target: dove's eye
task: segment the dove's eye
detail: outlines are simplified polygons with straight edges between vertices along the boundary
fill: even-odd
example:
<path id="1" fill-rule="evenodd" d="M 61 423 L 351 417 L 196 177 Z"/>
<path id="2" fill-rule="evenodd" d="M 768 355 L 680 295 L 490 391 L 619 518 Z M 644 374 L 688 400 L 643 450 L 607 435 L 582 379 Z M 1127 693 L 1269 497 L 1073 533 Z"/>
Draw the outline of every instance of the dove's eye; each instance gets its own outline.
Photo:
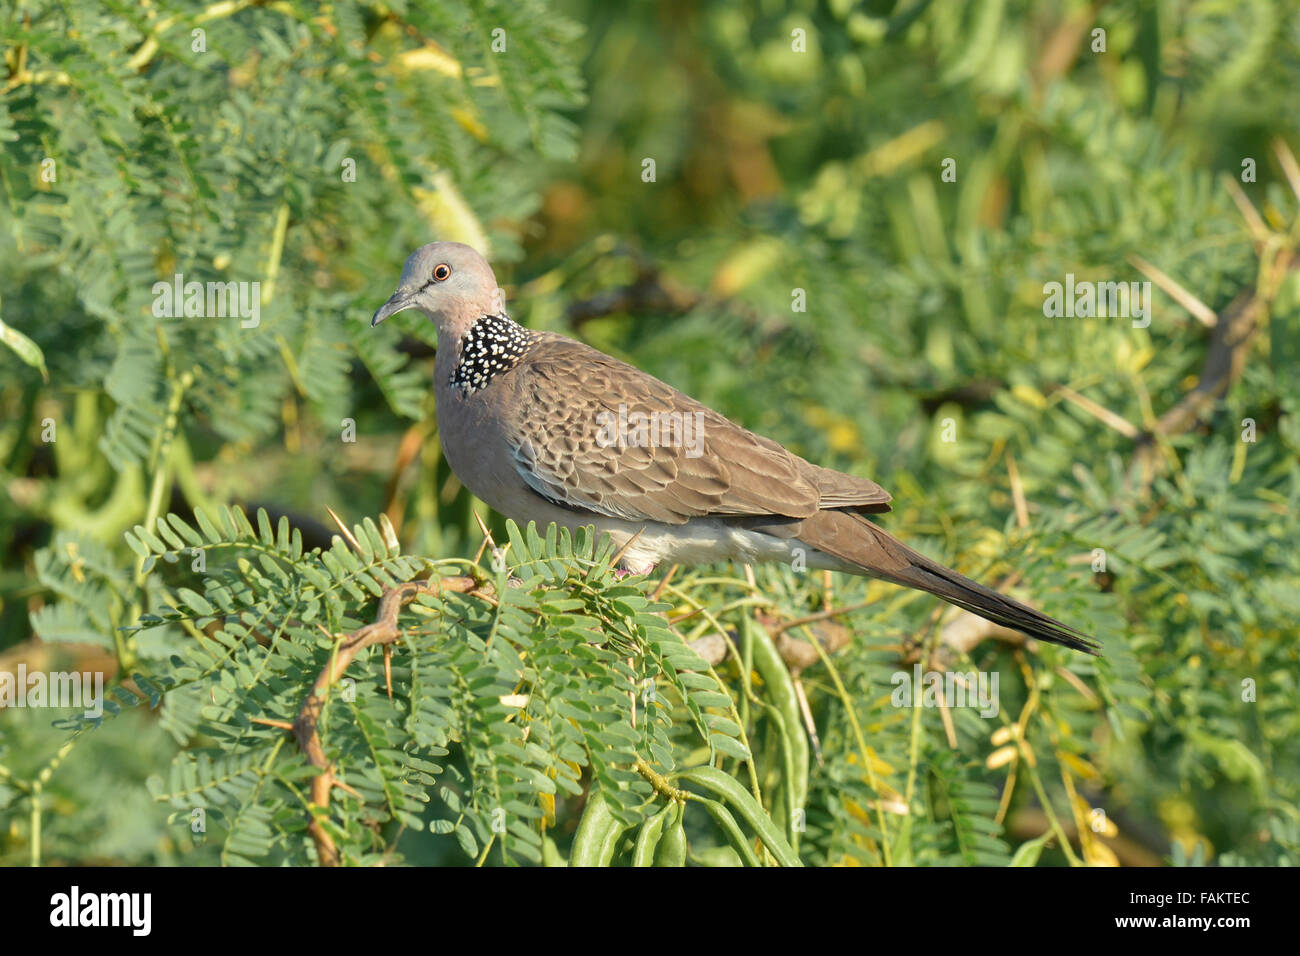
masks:
<path id="1" fill-rule="evenodd" d="M 432 274 L 435 280 L 440 281 L 444 281 L 451 275 L 451 269 L 446 263 L 435 266 Z"/>

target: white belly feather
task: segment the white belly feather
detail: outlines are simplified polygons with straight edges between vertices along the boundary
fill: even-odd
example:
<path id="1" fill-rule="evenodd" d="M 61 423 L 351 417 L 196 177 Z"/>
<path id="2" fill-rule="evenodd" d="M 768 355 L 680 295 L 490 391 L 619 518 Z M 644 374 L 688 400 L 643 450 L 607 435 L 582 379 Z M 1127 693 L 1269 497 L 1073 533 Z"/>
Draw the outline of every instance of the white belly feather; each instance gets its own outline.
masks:
<path id="1" fill-rule="evenodd" d="M 622 565 L 635 572 L 644 574 L 659 564 L 697 565 L 732 560 L 749 564 L 776 562 L 814 569 L 840 570 L 844 565 L 837 559 L 809 547 L 797 539 L 786 539 L 735 527 L 722 522 L 697 519 L 684 525 L 647 523 L 623 556 Z M 595 522 L 598 532 L 608 532 L 618 547 L 623 547 L 641 527 L 618 520 L 603 519 Z"/>

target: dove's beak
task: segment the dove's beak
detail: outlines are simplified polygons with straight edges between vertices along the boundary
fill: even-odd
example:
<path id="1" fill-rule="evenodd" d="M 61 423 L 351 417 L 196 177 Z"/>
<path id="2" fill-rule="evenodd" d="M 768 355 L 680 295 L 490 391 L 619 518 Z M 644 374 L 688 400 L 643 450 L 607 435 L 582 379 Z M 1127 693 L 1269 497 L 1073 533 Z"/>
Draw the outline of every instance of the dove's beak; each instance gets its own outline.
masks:
<path id="1" fill-rule="evenodd" d="M 372 328 L 392 315 L 411 308 L 415 307 L 414 294 L 399 289 L 372 316 L 371 324 Z"/>

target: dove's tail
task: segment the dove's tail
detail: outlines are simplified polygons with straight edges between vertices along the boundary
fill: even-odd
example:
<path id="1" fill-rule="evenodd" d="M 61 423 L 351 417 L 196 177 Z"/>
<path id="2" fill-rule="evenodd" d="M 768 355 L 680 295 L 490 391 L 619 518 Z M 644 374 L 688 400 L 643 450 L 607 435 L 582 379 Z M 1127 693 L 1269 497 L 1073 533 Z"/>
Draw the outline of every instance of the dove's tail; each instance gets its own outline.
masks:
<path id="1" fill-rule="evenodd" d="M 921 555 L 859 514 L 845 511 L 827 510 L 803 521 L 798 536 L 801 541 L 854 567 L 864 574 L 930 593 L 985 619 L 1041 640 L 1097 655 L 1099 646 L 1083 633 Z"/>

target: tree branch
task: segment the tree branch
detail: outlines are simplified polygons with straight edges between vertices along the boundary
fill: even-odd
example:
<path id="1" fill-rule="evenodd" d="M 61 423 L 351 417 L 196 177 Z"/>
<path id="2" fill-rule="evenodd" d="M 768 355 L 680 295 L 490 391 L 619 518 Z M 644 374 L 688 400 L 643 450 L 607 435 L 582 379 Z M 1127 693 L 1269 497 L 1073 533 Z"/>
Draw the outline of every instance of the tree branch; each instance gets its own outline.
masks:
<path id="1" fill-rule="evenodd" d="M 337 847 L 321 822 L 328 812 L 331 790 L 337 783 L 333 768 L 327 759 L 319 732 L 319 721 L 331 687 L 338 681 L 359 652 L 374 645 L 386 645 L 396 642 L 401 634 L 397 621 L 401 609 L 422 593 L 433 594 L 452 592 L 491 597 L 491 588 L 467 576 L 452 576 L 432 582 L 418 580 L 404 583 L 383 592 L 374 622 L 357 629 L 344 639 L 321 672 L 300 709 L 292 728 L 302 751 L 312 765 L 321 771 L 311 783 L 312 819 L 308 829 L 316 846 L 318 860 L 321 866 L 338 866 L 340 861 Z"/>

